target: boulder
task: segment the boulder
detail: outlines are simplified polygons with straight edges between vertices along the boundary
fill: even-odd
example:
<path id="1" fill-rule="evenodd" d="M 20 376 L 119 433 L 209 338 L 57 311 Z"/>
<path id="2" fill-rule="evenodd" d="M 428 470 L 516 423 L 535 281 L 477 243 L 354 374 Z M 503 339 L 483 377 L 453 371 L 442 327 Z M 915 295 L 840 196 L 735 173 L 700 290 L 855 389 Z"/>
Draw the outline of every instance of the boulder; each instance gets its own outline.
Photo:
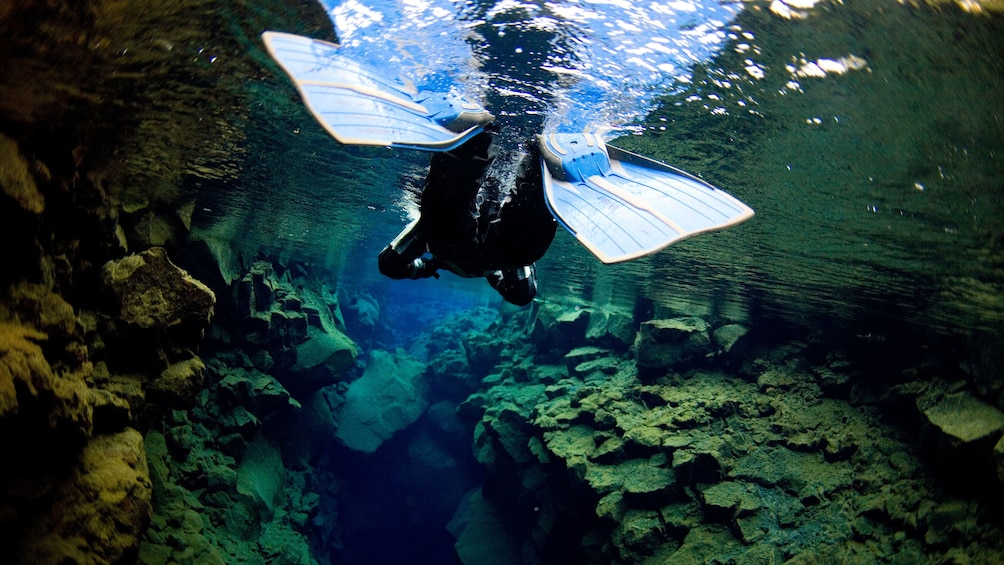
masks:
<path id="1" fill-rule="evenodd" d="M 468 504 L 462 505 L 463 513 L 458 508 L 458 514 L 451 522 L 451 530 L 457 538 L 456 548 L 459 561 L 465 565 L 507 565 L 520 562 L 521 541 L 518 536 L 511 532 L 505 520 L 504 514 L 487 501 L 478 489 L 469 498 Z"/>
<path id="2" fill-rule="evenodd" d="M 36 184 L 29 164 L 19 149 L 16 142 L 5 135 L 0 134 L 0 188 L 6 196 L 13 200 L 23 209 L 33 214 L 41 214 L 45 208 L 45 199 Z"/>
<path id="3" fill-rule="evenodd" d="M 597 308 L 590 313 L 588 325 L 586 329 L 585 337 L 589 343 L 595 343 L 618 349 L 625 349 L 631 345 L 634 339 L 637 328 L 631 312 L 605 308 Z"/>
<path id="4" fill-rule="evenodd" d="M 587 310 L 580 308 L 566 309 L 560 305 L 548 304 L 541 308 L 536 318 L 530 337 L 542 351 L 550 350 L 567 351 L 575 347 L 584 345 L 587 328 L 589 324 L 590 315 Z"/>
<path id="5" fill-rule="evenodd" d="M 160 376 L 150 383 L 147 389 L 147 399 L 174 408 L 180 409 L 190 407 L 194 402 L 195 396 L 202 387 L 205 381 L 206 373 L 206 366 L 198 356 L 194 356 L 189 359 L 172 364 L 162 372 Z"/>
<path id="6" fill-rule="evenodd" d="M 933 406 L 924 411 L 927 420 L 944 434 L 956 442 L 963 443 L 969 443 L 992 437 L 995 442 L 1004 430 L 1004 413 L 991 406 L 963 392 L 949 395 Z"/>
<path id="7" fill-rule="evenodd" d="M 92 398 L 83 376 L 74 372 L 56 374 L 46 359 L 39 343 L 48 339 L 45 334 L 26 326 L 0 322 L 0 417 L 12 417 L 18 414 L 25 423 L 32 422 L 40 425 L 23 427 L 16 438 L 10 438 L 16 442 L 25 442 L 25 448 L 33 452 L 36 448 L 27 437 L 36 433 L 44 435 L 53 432 L 76 439 L 81 439 L 91 434 L 93 422 Z"/>
<path id="8" fill-rule="evenodd" d="M 959 392 L 944 397 L 924 411 L 929 428 L 934 431 L 930 442 L 938 455 L 937 464 L 945 474 L 971 484 L 976 484 L 1000 476 L 1001 458 L 998 450 L 1004 434 L 1004 414 L 996 408 L 977 399 L 965 392 Z"/>
<path id="9" fill-rule="evenodd" d="M 639 372 L 664 372 L 696 359 L 702 358 L 711 352 L 711 341 L 709 333 L 709 324 L 701 318 L 691 317 L 651 320 L 642 323 L 636 336 L 634 344 Z"/>
<path id="10" fill-rule="evenodd" d="M 350 384 L 344 402 L 335 415 L 337 427 L 336 436 L 350 449 L 367 453 L 373 452 L 386 440 L 418 419 L 428 406 L 427 385 L 422 379 L 427 366 L 401 351 L 393 353 L 375 349 L 370 355 L 369 364 L 361 377 Z"/>
<path id="11" fill-rule="evenodd" d="M 338 381 L 345 370 L 352 366 L 358 353 L 355 343 L 340 331 L 333 329 L 325 331 L 311 327 L 307 331 L 307 339 L 295 346 L 296 358 L 295 364 L 290 371 L 279 375 L 283 385 L 296 395 L 305 396 Z"/>
<path id="12" fill-rule="evenodd" d="M 713 331 L 713 337 L 715 345 L 722 351 L 726 353 L 730 352 L 735 345 L 749 332 L 748 328 L 739 324 L 726 324 Z"/>
<path id="13" fill-rule="evenodd" d="M 282 494 L 282 488 L 286 472 L 279 449 L 263 437 L 259 436 L 249 444 L 236 472 L 236 489 L 243 499 L 239 504 L 245 504 L 266 522 L 270 520 Z"/>
<path id="14" fill-rule="evenodd" d="M 164 330 L 176 326 L 185 326 L 198 329 L 198 337 L 211 320 L 216 299 L 214 293 L 206 286 L 172 263 L 163 248 L 155 247 L 138 254 L 131 255 L 120 260 L 108 262 L 103 268 L 104 285 L 110 290 L 116 307 L 116 314 L 121 321 L 139 328 Z"/>
<path id="15" fill-rule="evenodd" d="M 85 446 L 73 471 L 54 494 L 49 511 L 26 528 L 22 540 L 23 559 L 14 558 L 14 562 L 51 563 L 122 563 L 135 562 L 139 551 L 140 540 L 150 521 L 152 488 L 142 436 L 136 430 L 128 429 L 117 434 L 96 436 Z"/>

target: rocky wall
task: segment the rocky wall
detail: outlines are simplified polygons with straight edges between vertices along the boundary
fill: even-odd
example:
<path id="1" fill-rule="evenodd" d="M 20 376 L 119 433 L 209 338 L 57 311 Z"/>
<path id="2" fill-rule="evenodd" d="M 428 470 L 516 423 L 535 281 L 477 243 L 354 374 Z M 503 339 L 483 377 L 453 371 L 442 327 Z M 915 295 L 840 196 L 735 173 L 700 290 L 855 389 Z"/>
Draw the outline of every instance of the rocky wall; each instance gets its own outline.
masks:
<path id="1" fill-rule="evenodd" d="M 694 318 L 658 319 L 641 323 L 630 347 L 608 333 L 586 331 L 596 314 L 586 309 L 558 310 L 508 325 L 485 344 L 497 362 L 479 390 L 460 407 L 461 414 L 476 422 L 474 450 L 490 477 L 472 500 L 456 545 L 464 564 L 515 562 L 484 555 L 517 557 L 523 563 L 762 563 L 775 562 L 928 563 L 996 563 L 1003 556 L 999 443 L 1004 432 L 1001 410 L 976 398 L 976 391 L 963 380 L 944 378 L 950 368 L 915 359 L 891 374 L 857 362 L 825 342 L 793 338 L 779 341 L 766 330 Z M 536 340 L 520 340 L 529 323 Z"/>
<path id="2" fill-rule="evenodd" d="M 0 479 L 0 544 L 8 562 L 55 563 L 77 562 L 112 563 L 136 561 L 140 541 L 151 519 L 152 485 L 141 432 L 166 411 L 191 404 L 206 375 L 197 348 L 214 312 L 215 294 L 174 264 L 162 247 L 127 256 L 110 199 L 101 187 L 85 175 L 80 163 L 68 169 L 23 151 L 20 144 L 0 133 L 0 218 L 15 234 L 5 255 L 0 304 L 0 442 L 6 451 Z"/>
<path id="3" fill-rule="evenodd" d="M 245 264 L 235 263 L 230 281 L 211 277 L 224 301 L 203 345 L 206 361 L 206 386 L 199 391 L 190 410 L 175 409 L 166 414 L 160 426 L 146 434 L 152 471 L 154 515 L 139 552 L 141 563 L 277 563 L 305 564 L 330 562 L 329 553 L 340 537 L 337 509 L 331 499 L 338 488 L 335 480 L 324 481 L 317 463 L 332 446 L 336 424 L 327 396 L 337 395 L 339 381 L 350 377 L 359 349 L 347 336 L 335 293 L 309 265 L 293 263 L 285 264 L 261 254 Z M 205 247 L 193 255 L 202 259 L 201 268 L 219 271 L 223 258 L 203 255 Z"/>

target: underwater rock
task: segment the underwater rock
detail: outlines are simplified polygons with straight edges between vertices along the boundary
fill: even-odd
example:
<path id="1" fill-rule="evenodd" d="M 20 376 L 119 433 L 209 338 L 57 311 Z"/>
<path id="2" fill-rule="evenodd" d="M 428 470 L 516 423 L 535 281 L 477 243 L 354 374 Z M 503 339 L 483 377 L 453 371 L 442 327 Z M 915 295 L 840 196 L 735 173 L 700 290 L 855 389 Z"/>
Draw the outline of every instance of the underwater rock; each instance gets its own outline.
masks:
<path id="1" fill-rule="evenodd" d="M 714 525 L 703 525 L 689 530 L 681 546 L 664 562 L 682 565 L 695 565 L 713 562 L 721 555 L 734 555 L 742 553 L 742 545 L 724 526 Z M 751 563 L 773 563 L 769 561 L 751 561 Z"/>
<path id="2" fill-rule="evenodd" d="M 521 544 L 519 539 L 510 533 L 506 522 L 499 511 L 483 497 L 480 489 L 471 494 L 466 501 L 466 505 L 462 503 L 458 510 L 463 509 L 468 511 L 466 516 L 456 516 L 451 522 L 453 532 L 460 530 L 455 547 L 460 561 L 465 565 L 510 565 L 520 562 Z"/>
<path id="3" fill-rule="evenodd" d="M 697 563 L 720 554 L 699 540 L 731 548 L 738 562 L 756 562 L 761 557 L 780 556 L 794 531 L 818 527 L 837 528 L 845 518 L 836 501 L 855 512 L 861 493 L 881 488 L 882 470 L 861 471 L 863 465 L 910 464 L 893 446 L 874 446 L 879 439 L 874 422 L 844 402 L 820 397 L 813 372 L 764 366 L 788 387 L 766 386 L 716 372 L 697 371 L 670 384 L 644 384 L 625 363 L 615 374 L 582 378 L 566 376 L 553 383 L 541 380 L 538 370 L 528 370 L 522 379 L 504 378 L 485 379 L 483 391 L 471 396 L 483 412 L 475 432 L 475 458 L 487 467 L 490 484 L 520 501 L 532 501 L 541 508 L 580 508 L 575 515 L 537 513 L 524 540 L 524 550 L 547 551 L 536 542 L 553 530 L 582 532 L 585 537 L 562 550 L 574 553 L 588 546 L 595 560 L 575 562 L 676 563 L 669 555 L 683 542 L 679 559 L 701 556 Z M 909 490 L 888 499 L 906 509 L 887 519 L 890 524 L 903 524 L 917 507 L 918 494 Z M 882 539 L 869 518 L 856 527 L 869 543 Z M 518 360 L 498 366 L 501 376 L 512 372 Z M 794 551 L 798 552 L 821 542 L 808 537 Z M 805 451 L 793 451 L 789 445 L 805 445 Z M 588 524 L 587 515 L 600 521 Z M 543 387 L 543 397 L 533 389 Z"/>
<path id="4" fill-rule="evenodd" d="M 570 376 L 581 377 L 591 371 L 591 367 L 579 367 L 586 363 L 609 355 L 609 350 L 599 348 L 591 346 L 579 347 L 572 350 L 564 356 L 564 361 Z"/>
<path id="5" fill-rule="evenodd" d="M 626 350 L 633 343 L 637 329 L 637 325 L 631 313 L 614 309 L 604 308 L 595 308 L 590 313 L 585 335 L 587 342 L 596 344 L 620 350 Z"/>
<path id="6" fill-rule="evenodd" d="M 268 260 L 255 260 L 233 288 L 235 325 L 241 330 L 234 338 L 250 356 L 255 368 L 272 374 L 294 395 L 302 399 L 319 389 L 338 381 L 344 371 L 354 363 L 358 350 L 356 344 L 344 334 L 337 302 L 324 284 L 307 266 L 296 264 L 286 267 L 275 266 Z"/>
<path id="7" fill-rule="evenodd" d="M 90 392 L 82 374 L 75 372 L 55 373 L 43 353 L 40 343 L 47 339 L 47 335 L 29 327 L 7 323 L 0 323 L 0 418 L 21 417 L 21 422 L 36 424 L 20 428 L 15 439 L 20 443 L 29 435 L 55 433 L 66 440 L 79 441 L 90 435 L 93 423 L 93 411 Z M 36 447 L 26 445 L 32 452 Z"/>
<path id="8" fill-rule="evenodd" d="M 36 215 L 42 213 L 45 209 L 44 197 L 36 185 L 35 179 L 31 173 L 31 168 L 27 161 L 21 153 L 15 141 L 3 134 L 0 134 L 0 187 L 5 195 L 12 199 L 24 210 Z"/>
<path id="9" fill-rule="evenodd" d="M 286 472 L 280 451 L 264 437 L 260 436 L 249 444 L 246 452 L 240 462 L 237 471 L 237 491 L 265 522 L 270 521 L 280 497 Z"/>
<path id="10" fill-rule="evenodd" d="M 198 356 L 193 356 L 192 358 L 172 364 L 147 386 L 147 396 L 153 402 L 174 408 L 183 408 L 190 407 L 194 402 L 196 393 L 201 390 L 205 381 L 206 373 L 206 366 Z"/>
<path id="11" fill-rule="evenodd" d="M 758 509 L 761 505 L 757 497 L 749 492 L 749 488 L 743 482 L 733 481 L 724 481 L 710 486 L 701 491 L 701 497 L 702 507 L 706 518 L 711 521 L 720 522 L 730 526 L 740 515 L 747 515 Z"/>
<path id="12" fill-rule="evenodd" d="M 530 334 L 530 340 L 536 344 L 542 355 L 560 351 L 559 358 L 564 352 L 584 344 L 586 330 L 589 323 L 590 316 L 587 310 L 580 308 L 567 309 L 561 305 L 549 303 L 541 306 Z"/>
<path id="13" fill-rule="evenodd" d="M 113 304 L 114 315 L 127 325 L 144 330 L 151 330 L 169 335 L 183 348 L 195 349 L 212 317 L 216 300 L 215 294 L 206 286 L 172 263 L 163 248 L 156 247 L 124 258 L 106 263 L 102 271 L 105 287 L 109 290 Z"/>
<path id="14" fill-rule="evenodd" d="M 127 429 L 118 434 L 94 436 L 81 453 L 78 464 L 67 479 L 62 482 L 53 497 L 52 508 L 24 532 L 21 562 L 45 564 L 78 563 L 119 563 L 136 562 L 140 540 L 150 520 L 152 488 L 142 436 L 136 430 Z"/>
<path id="15" fill-rule="evenodd" d="M 975 484 L 1000 476 L 1001 460 L 996 449 L 1004 439 L 1004 414 L 996 408 L 977 399 L 965 392 L 960 392 L 945 396 L 923 412 L 927 423 L 933 432 L 931 443 L 937 458 L 935 464 L 949 476 L 965 482 Z"/>
<path id="16" fill-rule="evenodd" d="M 612 491 L 621 492 L 625 500 L 636 503 L 643 500 L 649 505 L 671 493 L 675 485 L 675 475 L 672 468 L 668 467 L 668 460 L 665 454 L 660 453 L 648 458 L 629 459 L 614 465 L 590 465 L 584 477 L 593 489 L 602 494 L 606 494 Z"/>
<path id="17" fill-rule="evenodd" d="M 949 395 L 933 406 L 924 411 L 927 420 L 943 433 L 956 441 L 963 443 L 969 443 L 992 437 L 996 439 L 1004 429 L 1004 413 L 964 392 Z"/>
<path id="18" fill-rule="evenodd" d="M 168 243 L 174 236 L 174 231 L 170 222 L 166 219 L 156 214 L 152 210 L 141 216 L 137 222 L 129 239 L 133 246 L 141 248 L 154 247 L 161 247 Z"/>
<path id="19" fill-rule="evenodd" d="M 634 345 L 639 373 L 651 376 L 666 372 L 681 364 L 706 356 L 710 351 L 711 340 L 709 334 L 709 324 L 702 319 L 694 317 L 684 317 L 680 318 L 652 320 L 641 323 Z"/>
<path id="20" fill-rule="evenodd" d="M 748 328 L 740 324 L 726 324 L 714 330 L 712 336 L 716 345 L 725 353 L 729 353 L 736 344 L 749 332 Z"/>
<path id="21" fill-rule="evenodd" d="M 485 334 L 475 333 L 463 341 L 463 349 L 466 353 L 466 363 L 469 367 L 469 370 L 477 374 L 487 374 L 492 370 L 502 357 L 502 352 L 504 344 L 501 340 L 495 339 Z"/>
<path id="22" fill-rule="evenodd" d="M 665 542 L 664 528 L 659 512 L 654 510 L 632 509 L 626 512 L 611 534 L 611 538 L 618 548 L 621 558 L 633 563 L 640 561 L 642 556 L 653 555 Z"/>
<path id="23" fill-rule="evenodd" d="M 295 346 L 297 362 L 287 378 L 281 378 L 281 382 L 297 394 L 308 394 L 338 381 L 344 371 L 354 363 L 357 353 L 356 345 L 352 340 L 337 330 L 326 332 L 312 328 L 307 331 L 308 339 Z"/>
<path id="24" fill-rule="evenodd" d="M 350 384 L 343 403 L 337 410 L 335 417 L 337 425 L 336 437 L 351 449 L 371 454 L 386 440 L 418 419 L 428 406 L 427 386 L 423 378 L 427 366 L 400 350 L 393 353 L 381 350 L 375 350 L 370 353 L 369 363 L 361 377 Z"/>
<path id="25" fill-rule="evenodd" d="M 76 338 L 80 337 L 81 331 L 81 325 L 72 306 L 65 299 L 48 288 L 40 284 L 21 283 L 12 287 L 8 291 L 8 299 L 17 314 L 17 318 L 23 323 L 29 324 L 53 338 L 59 339 Z"/>
<path id="26" fill-rule="evenodd" d="M 379 303 L 366 288 L 357 292 L 349 293 L 346 289 L 341 292 L 348 298 L 344 303 L 344 310 L 347 315 L 347 319 L 358 333 L 371 334 L 377 329 L 381 322 L 381 308 Z"/>
<path id="27" fill-rule="evenodd" d="M 129 401 L 107 390 L 94 388 L 91 392 L 91 402 L 93 413 L 94 433 L 110 433 L 126 428 L 132 421 L 132 411 Z"/>
<path id="28" fill-rule="evenodd" d="M 217 364 L 213 370 L 222 376 L 217 385 L 216 393 L 221 404 L 225 406 L 236 406 L 249 409 L 258 419 L 263 420 L 291 409 L 295 410 L 300 408 L 301 404 L 291 397 L 290 393 L 271 375 L 252 369 L 248 370 Z"/>

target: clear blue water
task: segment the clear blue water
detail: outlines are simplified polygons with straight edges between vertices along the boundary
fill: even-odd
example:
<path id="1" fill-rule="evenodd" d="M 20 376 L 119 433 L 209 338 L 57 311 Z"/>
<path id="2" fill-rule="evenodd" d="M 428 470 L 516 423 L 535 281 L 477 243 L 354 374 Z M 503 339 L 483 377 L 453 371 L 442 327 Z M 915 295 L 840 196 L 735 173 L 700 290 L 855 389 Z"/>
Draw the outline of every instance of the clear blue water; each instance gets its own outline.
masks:
<path id="1" fill-rule="evenodd" d="M 862 336 L 904 322 L 923 330 L 967 335 L 973 326 L 993 331 L 1000 326 L 1002 126 L 1000 18 L 967 13 L 949 5 L 938 8 L 873 1 L 844 5 L 726 4 L 586 2 L 414 3 L 395 11 L 393 2 L 346 2 L 334 8 L 334 22 L 307 8 L 316 37 L 344 36 L 351 49 L 420 69 L 430 81 L 445 81 L 467 90 L 501 116 L 514 143 L 556 122 L 585 127 L 607 124 L 615 144 L 684 168 L 731 192 L 757 210 L 755 219 L 733 229 L 688 240 L 650 258 L 615 266 L 601 266 L 567 234 L 561 232 L 539 266 L 542 299 L 632 305 L 643 299 L 679 310 L 723 310 L 736 319 L 767 315 L 812 325 L 817 317 Z M 444 276 L 441 280 L 387 284 L 375 271 L 375 256 L 415 211 L 400 187 L 421 178 L 426 156 L 411 152 L 337 146 L 297 104 L 296 94 L 276 67 L 269 64 L 245 84 L 248 108 L 243 161 L 235 182 L 199 191 L 193 231 L 197 237 L 213 236 L 242 243 L 250 250 L 262 246 L 328 266 L 335 278 L 387 293 L 456 293 L 478 305 L 495 299 L 479 282 Z M 245 30 L 252 55 L 262 60 L 255 27 Z M 296 25 L 259 20 L 259 27 L 296 32 Z"/>
<path id="2" fill-rule="evenodd" d="M 954 7 L 915 6 L 883 1 L 812 5 L 714 2 L 389 2 L 373 1 L 324 2 L 338 40 L 364 60 L 392 62 L 425 86 L 458 88 L 497 114 L 512 145 L 545 129 L 602 130 L 613 143 L 693 171 L 751 204 L 758 216 L 741 226 L 681 243 L 651 257 L 615 267 L 601 265 L 564 232 L 540 263 L 541 301 L 722 317 L 766 326 L 776 319 L 869 347 L 910 336 L 957 336 L 998 335 L 1004 310 L 1001 290 L 1004 166 L 1004 97 L 1004 31 L 999 17 L 965 13 Z M 269 220 L 288 222 L 270 238 L 252 236 L 250 242 L 323 262 L 340 283 L 366 289 L 386 308 L 383 344 L 407 345 L 417 326 L 474 306 L 500 306 L 499 298 L 483 282 L 444 275 L 440 280 L 388 282 L 377 275 L 375 255 L 416 212 L 399 185 L 421 178 L 426 157 L 405 152 L 341 147 L 326 139 L 306 113 L 278 117 L 263 105 L 254 120 L 268 122 L 276 137 L 250 141 L 263 155 L 260 174 L 270 179 L 266 187 L 241 183 Z M 439 526 L 461 492 L 444 492 L 443 510 L 415 494 L 443 488 L 442 477 L 415 477 L 399 469 L 406 443 L 394 441 L 370 459 L 345 455 L 343 511 L 360 519 L 344 541 L 347 562 L 397 562 L 416 553 L 441 563 L 452 542 Z M 261 88 L 271 96 L 296 98 L 280 73 L 262 79 Z M 475 486 L 479 476 L 473 471 L 449 484 Z M 196 229 L 212 229 L 216 206 Z M 379 545 L 393 531 L 395 544 Z"/>
<path id="3" fill-rule="evenodd" d="M 696 173 L 753 206 L 757 217 L 735 228 L 681 242 L 656 255 L 621 265 L 603 266 L 564 231 L 538 265 L 540 302 L 617 308 L 658 316 L 693 314 L 771 328 L 777 321 L 843 345 L 856 344 L 881 367 L 887 343 L 909 339 L 913 351 L 953 351 L 974 364 L 995 359 L 1004 319 L 1004 17 L 951 3 L 862 0 L 851 2 L 693 2 L 364 0 L 203 2 L 179 0 L 176 5 L 103 4 L 82 16 L 71 10 L 47 15 L 46 25 L 19 30 L 9 45 L 36 45 L 28 54 L 0 41 L 0 54 L 23 66 L 5 67 L 0 127 L 60 141 L 34 148 L 41 155 L 67 155 L 80 144 L 108 167 L 92 173 L 96 182 L 127 209 L 119 220 L 128 228 L 149 210 L 189 217 L 192 239 L 213 239 L 249 259 L 260 251 L 315 266 L 349 299 L 370 295 L 381 310 L 382 327 L 352 337 L 380 348 L 408 347 L 421 329 L 477 306 L 502 307 L 500 297 L 483 282 L 444 275 L 440 280 L 389 281 L 377 273 L 376 255 L 416 211 L 403 185 L 419 186 L 429 157 L 415 152 L 338 146 L 304 110 L 296 92 L 262 48 L 260 32 L 271 29 L 339 41 L 370 60 L 390 62 L 432 86 L 450 85 L 479 100 L 502 118 L 511 145 L 548 128 L 603 129 L 614 144 Z M 331 502 L 345 520 L 341 552 L 348 563 L 401 563 L 400 555 L 450 556 L 452 542 L 441 529 L 462 493 L 480 479 L 463 441 L 451 445 L 457 464 L 450 473 L 411 473 L 398 467 L 413 439 L 433 429 L 422 420 L 368 458 L 333 445 L 329 473 L 337 474 L 343 499 Z M 391 533 L 402 534 L 399 545 L 381 543 Z M 454 481 L 443 492 L 443 475 Z"/>

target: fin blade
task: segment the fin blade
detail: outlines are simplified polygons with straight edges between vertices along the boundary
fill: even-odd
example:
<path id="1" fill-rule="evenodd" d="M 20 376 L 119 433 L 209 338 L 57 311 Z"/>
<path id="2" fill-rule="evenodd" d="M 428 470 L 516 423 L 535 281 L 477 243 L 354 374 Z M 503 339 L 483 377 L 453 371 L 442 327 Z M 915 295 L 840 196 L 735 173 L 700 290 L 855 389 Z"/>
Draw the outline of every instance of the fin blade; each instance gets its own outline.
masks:
<path id="1" fill-rule="evenodd" d="M 268 51 L 293 81 L 311 114 L 340 143 L 352 145 L 389 146 L 432 151 L 448 151 L 460 145 L 478 133 L 492 118 L 491 114 L 476 104 L 463 103 L 444 94 L 419 92 L 410 81 L 386 75 L 354 60 L 336 44 L 280 32 L 265 32 L 262 36 Z M 448 128 L 452 123 L 457 132 Z"/>
<path id="2" fill-rule="evenodd" d="M 697 234 L 729 227 L 752 217 L 752 209 L 725 192 L 687 173 L 641 156 L 604 145 L 594 137 L 586 142 L 569 143 L 567 139 L 557 139 L 552 152 L 542 138 L 542 148 L 545 188 L 548 204 L 556 217 L 576 238 L 604 263 L 622 262 L 654 253 L 675 242 Z M 558 154 L 572 145 L 589 152 L 588 157 L 574 151 Z M 609 156 L 609 165 L 597 162 L 597 154 L 601 151 Z M 563 171 L 556 171 L 555 163 L 560 161 Z M 558 134 L 559 138 L 582 134 Z"/>

